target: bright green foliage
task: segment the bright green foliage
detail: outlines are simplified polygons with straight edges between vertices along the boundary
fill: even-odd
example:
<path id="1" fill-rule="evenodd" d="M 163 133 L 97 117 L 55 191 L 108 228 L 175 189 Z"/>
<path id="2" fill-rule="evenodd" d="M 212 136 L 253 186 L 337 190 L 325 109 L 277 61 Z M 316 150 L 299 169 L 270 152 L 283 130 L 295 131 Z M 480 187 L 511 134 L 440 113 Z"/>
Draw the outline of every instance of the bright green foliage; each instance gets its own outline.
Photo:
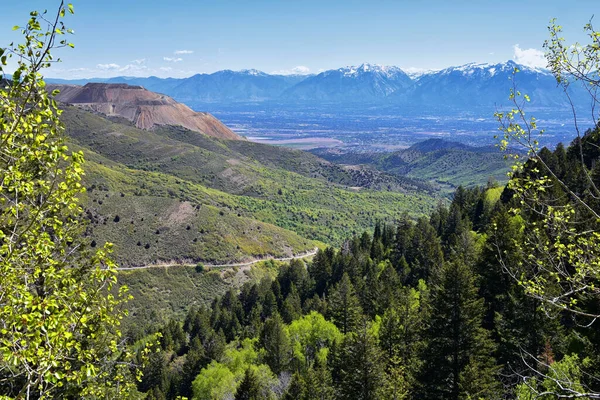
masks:
<path id="1" fill-rule="evenodd" d="M 506 150 L 511 146 L 520 146 L 526 150 L 529 158 L 525 163 L 515 156 L 514 175 L 508 185 L 518 200 L 514 202 L 512 211 L 523 216 L 534 215 L 534 218 L 525 218 L 525 240 L 520 245 L 530 254 L 522 265 L 511 265 L 501 260 L 507 272 L 522 285 L 527 294 L 545 303 L 550 308 L 566 310 L 578 315 L 596 318 L 598 314 L 587 315 L 577 307 L 582 297 L 599 294 L 598 283 L 600 276 L 600 235 L 594 226 L 586 230 L 576 228 L 581 220 L 594 221 L 596 226 L 600 218 L 600 213 L 596 200 L 600 192 L 594 174 L 594 167 L 597 149 L 597 128 L 581 135 L 577 120 L 577 105 L 572 103 L 577 133 L 576 145 L 568 154 L 561 145 L 562 154 L 553 154 L 547 149 L 540 150 L 537 138 L 543 134 L 535 118 L 526 116 L 525 105 L 529 100 L 528 96 L 519 92 L 515 85 L 511 91 L 512 110 L 495 113 L 501 125 L 500 149 Z M 597 91 L 600 85 L 598 73 L 600 66 L 600 32 L 594 30 L 591 22 L 584 27 L 590 43 L 567 45 L 562 35 L 562 27 L 552 20 L 549 27 L 550 37 L 545 43 L 548 66 L 570 102 L 569 90 L 582 88 L 589 93 L 591 117 L 594 123 L 598 123 L 598 102 Z M 569 157 L 568 165 L 558 166 Z"/>
<path id="2" fill-rule="evenodd" d="M 257 385 L 261 388 L 261 393 L 266 393 L 268 388 L 277 381 L 269 367 L 263 364 L 258 364 L 258 353 L 255 348 L 256 339 L 245 339 L 241 343 L 235 342 L 231 343 L 225 351 L 220 362 L 212 361 L 207 367 L 203 369 L 193 382 L 194 399 L 212 399 L 219 400 L 225 398 L 234 396 L 240 383 L 244 380 L 248 370 L 251 369 L 250 373 L 252 381 L 252 386 Z"/>
<path id="3" fill-rule="evenodd" d="M 577 355 L 567 355 L 560 361 L 541 365 L 546 377 L 541 381 L 536 378 L 527 379 L 517 387 L 516 393 L 518 400 L 531 400 L 536 399 L 547 400 L 559 398 L 572 398 L 576 397 L 582 399 L 597 398 L 598 395 L 588 394 L 587 389 L 581 384 L 582 370 L 582 365 L 588 365 L 588 360 L 580 360 Z"/>
<path id="4" fill-rule="evenodd" d="M 194 399 L 214 399 L 216 400 L 225 398 L 234 394 L 236 390 L 236 376 L 228 367 L 214 360 L 207 368 L 203 369 L 193 382 Z"/>
<path id="5" fill-rule="evenodd" d="M 127 298 L 125 286 L 116 292 L 116 266 L 108 257 L 110 245 L 94 252 L 87 251 L 85 242 L 81 240 L 81 209 L 77 200 L 84 190 L 81 184 L 83 156 L 80 152 L 69 153 L 63 141 L 59 110 L 46 91 L 40 71 L 52 64 L 51 48 L 73 46 L 59 36 L 72 32 L 63 25 L 62 18 L 73 11 L 72 6 L 61 4 L 55 18 L 51 18 L 48 29 L 43 29 L 49 16 L 32 11 L 27 26 L 20 28 L 25 40 L 23 44 L 0 49 L 0 73 L 7 64 L 7 56 L 18 58 L 18 66 L 10 81 L 2 81 L 0 94 L 0 395 L 19 398 L 102 397 L 124 397 L 131 389 L 129 365 L 130 355 L 121 349 L 119 325 L 124 313 L 117 306 Z"/>
<path id="6" fill-rule="evenodd" d="M 297 369 L 306 368 L 312 364 L 316 358 L 327 359 L 328 350 L 331 345 L 340 341 L 343 336 L 338 329 L 333 323 L 328 321 L 320 314 L 314 311 L 309 314 L 291 323 L 288 328 L 289 336 L 292 343 L 294 363 L 299 367 Z"/>

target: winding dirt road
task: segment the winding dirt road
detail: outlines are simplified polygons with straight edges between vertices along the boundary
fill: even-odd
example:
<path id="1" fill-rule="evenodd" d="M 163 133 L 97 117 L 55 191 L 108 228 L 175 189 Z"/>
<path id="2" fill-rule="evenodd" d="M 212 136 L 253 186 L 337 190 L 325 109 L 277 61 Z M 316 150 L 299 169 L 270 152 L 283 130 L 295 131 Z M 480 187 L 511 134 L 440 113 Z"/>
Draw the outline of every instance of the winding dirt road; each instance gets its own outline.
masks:
<path id="1" fill-rule="evenodd" d="M 315 248 L 314 250 L 289 257 L 279 258 L 268 258 L 256 259 L 248 262 L 227 264 L 202 264 L 208 268 L 231 268 L 238 267 L 244 270 L 248 269 L 254 264 L 265 261 L 290 261 L 296 259 L 302 259 L 314 256 L 317 252 L 319 248 Z M 174 263 L 161 263 L 157 264 L 152 264 L 136 267 L 125 267 L 117 268 L 118 271 L 133 270 L 154 268 L 175 267 L 192 267 L 197 265 L 197 263 L 188 264 Z"/>

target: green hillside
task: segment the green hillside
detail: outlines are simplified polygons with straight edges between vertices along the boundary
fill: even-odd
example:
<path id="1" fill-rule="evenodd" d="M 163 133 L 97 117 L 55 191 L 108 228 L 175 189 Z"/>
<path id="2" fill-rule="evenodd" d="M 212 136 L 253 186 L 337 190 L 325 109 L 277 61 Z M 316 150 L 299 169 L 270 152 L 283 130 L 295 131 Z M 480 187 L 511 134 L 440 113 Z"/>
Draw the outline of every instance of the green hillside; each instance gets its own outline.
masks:
<path id="1" fill-rule="evenodd" d="M 437 201 L 431 193 L 422 189 L 418 184 L 405 184 L 385 174 L 380 174 L 374 179 L 362 174 L 351 173 L 340 167 L 307 153 L 246 142 L 218 140 L 177 127 L 165 127 L 152 131 L 140 130 L 121 120 L 112 120 L 67 106 L 63 116 L 73 148 L 83 150 L 86 155 L 87 215 L 91 222 L 88 233 L 98 246 L 107 240 L 115 243 L 115 257 L 122 266 L 140 266 L 162 261 L 211 262 L 239 261 L 270 256 L 279 257 L 312 249 L 320 243 L 337 244 L 350 233 L 359 232 L 373 225 L 377 219 L 393 220 L 405 212 L 415 216 L 426 215 Z M 368 185 L 374 182 L 386 189 L 382 191 Z"/>
<path id="2" fill-rule="evenodd" d="M 182 318 L 191 306 L 209 306 L 214 299 L 222 295 L 231 288 L 238 288 L 247 282 L 259 282 L 265 277 L 273 278 L 283 263 L 275 261 L 265 261 L 253 265 L 251 269 L 245 269 L 235 268 L 227 270 L 216 269 L 200 271 L 194 267 L 183 266 L 169 267 L 162 267 L 124 271 L 119 272 L 119 281 L 127 285 L 133 298 L 127 305 L 130 314 L 128 318 L 123 321 L 124 329 L 134 336 L 136 332 L 142 332 L 154 323 L 167 321 L 172 318 Z"/>
<path id="3" fill-rule="evenodd" d="M 448 185 L 452 188 L 461 186 L 471 187 L 479 185 L 485 185 L 490 178 L 500 182 L 505 182 L 510 168 L 510 162 L 504 159 L 504 154 L 492 147 L 474 147 L 439 139 L 431 139 L 414 145 L 407 149 L 389 153 L 348 153 L 337 150 L 319 149 L 313 150 L 313 153 L 326 159 L 338 163 L 366 165 L 383 172 L 394 175 L 399 178 L 411 178 L 418 180 L 431 181 L 438 184 Z"/>

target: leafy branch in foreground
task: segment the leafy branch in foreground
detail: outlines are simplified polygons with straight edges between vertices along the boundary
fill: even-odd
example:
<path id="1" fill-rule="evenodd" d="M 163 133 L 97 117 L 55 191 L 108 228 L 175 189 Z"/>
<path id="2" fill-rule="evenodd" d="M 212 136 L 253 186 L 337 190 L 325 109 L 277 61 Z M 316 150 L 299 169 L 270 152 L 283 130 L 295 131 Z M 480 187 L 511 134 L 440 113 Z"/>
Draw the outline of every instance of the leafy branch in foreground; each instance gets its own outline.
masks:
<path id="1" fill-rule="evenodd" d="M 522 161 L 516 154 L 512 175 L 507 187 L 513 196 L 512 210 L 523 234 L 521 243 L 513 238 L 513 246 L 528 255 L 516 264 L 510 262 L 510 256 L 501 252 L 501 246 L 497 244 L 497 257 L 503 268 L 524 290 L 526 294 L 538 300 L 548 315 L 570 317 L 579 327 L 590 328 L 600 316 L 597 307 L 592 306 L 600 297 L 600 195 L 597 164 L 600 133 L 598 122 L 598 97 L 600 61 L 600 32 L 594 30 L 591 22 L 584 27 L 590 40 L 588 44 L 565 45 L 561 27 L 553 19 L 549 27 L 550 37 L 544 44 L 548 66 L 566 97 L 571 109 L 577 136 L 567 152 L 561 144 L 554 152 L 539 146 L 538 137 L 542 134 L 535 118 L 529 118 L 524 111 L 530 97 L 519 92 L 514 84 L 510 96 L 512 107 L 510 111 L 496 113 L 502 133 L 499 146 L 504 152 L 518 146 L 527 152 L 527 161 Z M 524 359 L 536 378 L 523 378 L 519 396 L 523 398 L 600 398 L 599 394 L 579 382 L 580 371 L 572 368 L 573 361 L 567 358 L 553 364 L 541 365 L 534 356 L 525 354 Z M 594 126 L 581 135 L 578 113 L 580 105 L 573 102 L 571 92 L 583 89 L 588 93 L 591 117 Z"/>
<path id="2" fill-rule="evenodd" d="M 63 19 L 67 13 L 73 13 L 73 7 L 61 2 L 56 15 L 51 19 L 44 13 L 32 12 L 25 27 L 20 28 L 25 43 L 0 48 L 0 72 L 2 76 L 10 58 L 17 57 L 17 67 L 10 80 L 2 80 L 0 91 L 0 398 L 124 397 L 134 386 L 131 377 L 135 372 L 132 355 L 125 351 L 119 328 L 120 321 L 126 313 L 119 307 L 128 297 L 125 286 L 117 289 L 116 266 L 109 258 L 110 244 L 95 252 L 88 250 L 83 236 L 81 210 L 78 200 L 84 189 L 81 184 L 83 156 L 81 152 L 69 152 L 64 143 L 62 125 L 59 119 L 61 112 L 45 87 L 41 72 L 55 61 L 50 51 L 59 47 L 73 47 L 63 36 L 73 32 L 65 27 Z"/>

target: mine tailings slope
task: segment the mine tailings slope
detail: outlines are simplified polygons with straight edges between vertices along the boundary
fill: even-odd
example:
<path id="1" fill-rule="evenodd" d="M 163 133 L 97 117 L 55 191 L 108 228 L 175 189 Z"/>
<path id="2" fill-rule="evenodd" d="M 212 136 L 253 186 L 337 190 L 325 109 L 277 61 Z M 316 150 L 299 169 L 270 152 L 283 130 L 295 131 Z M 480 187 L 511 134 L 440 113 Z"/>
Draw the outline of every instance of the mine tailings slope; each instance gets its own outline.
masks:
<path id="1" fill-rule="evenodd" d="M 199 132 L 216 138 L 234 140 L 244 140 L 209 113 L 197 112 L 165 95 L 149 91 L 140 86 L 133 86 L 125 84 L 89 83 L 84 86 L 72 85 L 48 85 L 50 92 L 57 89 L 61 92 L 55 97 L 59 102 L 72 104 L 86 110 L 100 113 L 105 115 L 122 117 L 134 123 L 137 128 L 149 130 L 157 126 L 166 125 L 181 126 L 193 131 Z"/>

